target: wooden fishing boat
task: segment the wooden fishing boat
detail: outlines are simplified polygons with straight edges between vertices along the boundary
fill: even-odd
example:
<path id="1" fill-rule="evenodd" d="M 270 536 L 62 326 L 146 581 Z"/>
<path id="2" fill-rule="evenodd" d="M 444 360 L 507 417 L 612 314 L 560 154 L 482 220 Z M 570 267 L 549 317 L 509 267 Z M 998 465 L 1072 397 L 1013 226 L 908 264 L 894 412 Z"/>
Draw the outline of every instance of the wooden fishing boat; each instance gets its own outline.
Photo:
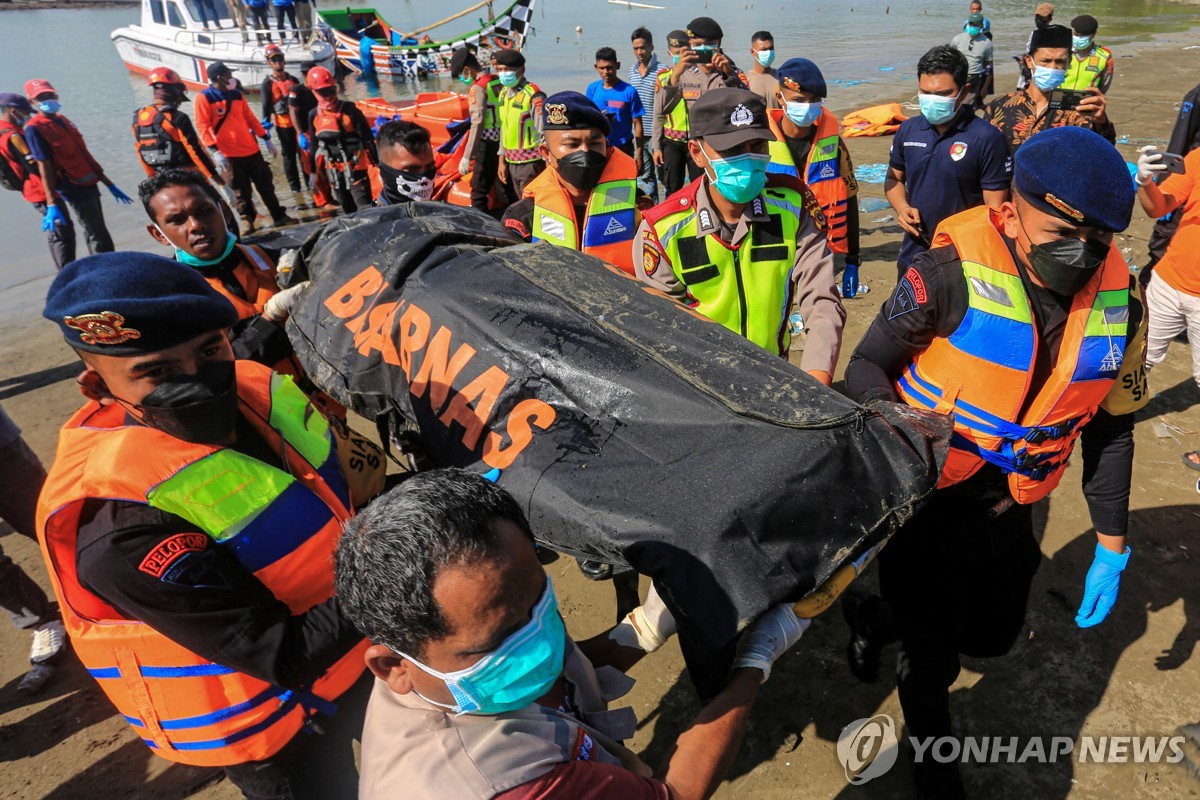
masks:
<path id="1" fill-rule="evenodd" d="M 414 78 L 449 76 L 449 62 L 454 50 L 467 46 L 476 47 L 481 62 L 486 64 L 492 51 L 499 49 L 521 49 L 531 23 L 535 0 L 516 0 L 498 15 L 492 12 L 493 0 L 485 1 L 429 25 L 408 33 L 395 29 L 373 8 L 318 9 L 322 31 L 335 50 L 338 61 L 352 72 L 369 76 L 377 74 Z M 429 32 L 487 6 L 489 19 L 478 19 L 479 27 L 467 33 L 437 40 Z"/>

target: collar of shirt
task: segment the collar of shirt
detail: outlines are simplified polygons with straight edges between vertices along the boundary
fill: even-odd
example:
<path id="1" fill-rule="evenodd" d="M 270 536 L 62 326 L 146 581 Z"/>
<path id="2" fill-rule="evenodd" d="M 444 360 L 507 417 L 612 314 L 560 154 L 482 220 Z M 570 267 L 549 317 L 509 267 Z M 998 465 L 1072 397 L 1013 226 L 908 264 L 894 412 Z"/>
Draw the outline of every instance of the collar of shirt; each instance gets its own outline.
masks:
<path id="1" fill-rule="evenodd" d="M 640 73 L 636 59 L 633 64 L 629 69 L 628 73 L 629 83 L 635 83 L 644 80 L 651 79 L 655 79 L 661 68 L 661 64 L 657 57 L 653 52 L 650 61 L 644 76 Z"/>
<path id="2" fill-rule="evenodd" d="M 709 195 L 711 184 L 707 175 L 703 175 L 700 189 L 696 192 L 695 213 L 697 217 L 697 227 L 696 238 L 703 238 L 710 235 L 716 235 L 729 228 L 713 204 Z M 765 200 L 761 194 L 746 204 L 727 244 L 736 248 L 749 232 L 751 223 L 769 221 Z"/>

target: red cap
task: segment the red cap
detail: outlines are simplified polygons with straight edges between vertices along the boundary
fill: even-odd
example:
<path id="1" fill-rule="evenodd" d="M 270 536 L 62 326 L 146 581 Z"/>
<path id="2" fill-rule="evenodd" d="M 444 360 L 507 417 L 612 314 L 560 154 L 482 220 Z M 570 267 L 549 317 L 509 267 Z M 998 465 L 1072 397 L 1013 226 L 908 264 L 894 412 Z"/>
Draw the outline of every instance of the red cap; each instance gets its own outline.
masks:
<path id="1" fill-rule="evenodd" d="M 315 90 L 330 88 L 335 86 L 334 78 L 328 69 L 318 66 L 311 69 L 306 76 L 306 81 L 309 88 Z"/>
<path id="2" fill-rule="evenodd" d="M 27 97 L 31 100 L 44 93 L 53 93 L 57 94 L 56 90 L 48 80 L 40 79 L 33 79 L 26 82 L 24 86 L 24 90 Z"/>
<path id="3" fill-rule="evenodd" d="M 184 84 L 178 73 L 171 69 L 164 67 L 157 67 L 148 75 L 148 85 L 163 84 L 184 85 Z"/>
<path id="4" fill-rule="evenodd" d="M 264 56 L 267 60 L 274 56 L 283 55 L 283 52 L 279 46 L 274 44 L 268 44 L 264 49 Z"/>

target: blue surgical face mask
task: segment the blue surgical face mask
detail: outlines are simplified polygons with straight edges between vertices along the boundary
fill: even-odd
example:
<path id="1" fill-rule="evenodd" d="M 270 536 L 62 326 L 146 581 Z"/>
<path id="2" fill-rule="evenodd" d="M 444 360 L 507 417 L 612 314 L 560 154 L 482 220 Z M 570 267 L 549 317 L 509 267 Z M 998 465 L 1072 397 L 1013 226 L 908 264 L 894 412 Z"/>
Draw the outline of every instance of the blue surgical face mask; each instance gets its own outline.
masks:
<path id="1" fill-rule="evenodd" d="M 775 59 L 775 52 L 772 48 L 771 50 L 764 50 L 756 51 L 756 58 L 759 64 L 765 67 L 770 67 Z"/>
<path id="2" fill-rule="evenodd" d="M 227 232 L 225 248 L 222 253 L 218 258 L 209 260 L 200 259 L 192 254 L 177 248 L 175 250 L 175 257 L 177 261 L 188 266 L 196 268 L 202 268 L 212 266 L 218 264 L 230 255 L 237 241 L 236 235 L 231 232 Z"/>
<path id="3" fill-rule="evenodd" d="M 1087 50 L 1091 45 L 1093 39 L 1089 36 L 1073 36 L 1073 46 L 1076 51 L 1082 51 Z"/>
<path id="4" fill-rule="evenodd" d="M 679 55 L 677 54 L 672 54 L 672 61 L 673 65 L 678 64 L 679 60 Z"/>
<path id="5" fill-rule="evenodd" d="M 1043 92 L 1053 90 L 1057 88 L 1064 82 L 1066 75 L 1066 70 L 1036 65 L 1033 71 L 1033 80 L 1036 86 Z"/>
<path id="6" fill-rule="evenodd" d="M 458 80 L 465 85 L 469 85 L 473 82 L 471 78 L 464 74 L 460 74 Z"/>
<path id="7" fill-rule="evenodd" d="M 919 104 L 922 114 L 931 125 L 939 125 L 948 122 L 954 118 L 958 110 L 957 105 L 958 95 L 951 97 L 943 97 L 938 95 L 924 94 L 918 94 Z"/>
<path id="8" fill-rule="evenodd" d="M 971 38 L 975 38 L 979 36 L 983 29 L 973 26 L 967 26 L 967 32 Z"/>
<path id="9" fill-rule="evenodd" d="M 510 88 L 514 86 L 518 83 L 519 77 L 517 71 L 502 71 L 497 73 L 497 77 L 503 86 Z"/>
<path id="10" fill-rule="evenodd" d="M 764 187 L 767 179 L 767 169 L 770 159 L 768 155 L 762 154 L 747 153 L 724 159 L 708 156 L 714 174 L 708 177 L 714 186 L 725 198 L 735 203 L 747 203 L 757 197 Z"/>
<path id="11" fill-rule="evenodd" d="M 822 112 L 822 100 L 811 103 L 797 102 L 785 102 L 785 115 L 798 126 L 805 127 L 811 125 L 818 120 Z"/>
<path id="12" fill-rule="evenodd" d="M 59 112 L 61 108 L 61 103 L 55 99 L 49 100 L 41 101 L 36 104 L 38 109 L 43 112 L 49 114 L 55 114 Z"/>
<path id="13" fill-rule="evenodd" d="M 424 672 L 443 681 L 455 700 L 453 706 L 423 698 L 427 701 L 458 714 L 496 715 L 525 708 L 547 693 L 561 674 L 565 663 L 566 634 L 551 582 L 547 579 L 545 591 L 533 610 L 530 622 L 507 638 L 500 646 L 466 669 L 445 673 L 432 669 L 409 655 L 400 653 Z"/>

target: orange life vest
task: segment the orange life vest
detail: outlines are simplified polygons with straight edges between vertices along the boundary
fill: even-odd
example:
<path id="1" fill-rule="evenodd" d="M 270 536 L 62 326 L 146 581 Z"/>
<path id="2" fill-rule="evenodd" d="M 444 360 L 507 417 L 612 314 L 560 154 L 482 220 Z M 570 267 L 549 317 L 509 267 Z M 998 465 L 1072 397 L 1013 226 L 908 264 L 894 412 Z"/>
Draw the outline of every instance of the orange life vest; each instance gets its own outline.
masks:
<path id="1" fill-rule="evenodd" d="M 77 186 L 92 186 L 100 182 L 103 170 L 90 153 L 80 132 L 70 120 L 60 115 L 49 116 L 42 114 L 35 114 L 26 124 L 26 128 L 34 128 L 51 149 L 57 174 Z"/>
<path id="2" fill-rule="evenodd" d="M 546 169 L 526 187 L 524 195 L 533 199 L 535 204 L 531 233 L 534 241 L 545 241 L 594 255 L 630 274 L 634 274 L 632 242 L 640 221 L 636 206 L 636 182 L 638 170 L 634 160 L 618 149 L 609 146 L 609 156 L 598 183 L 589 196 L 584 221 L 576 220 L 574 207 L 570 197 L 560 183 L 556 169 Z"/>
<path id="3" fill-rule="evenodd" d="M 273 75 L 269 76 L 271 88 L 272 112 L 276 128 L 289 129 L 293 127 L 289 105 L 289 95 L 298 84 L 297 80 L 289 74 L 285 74 L 284 78 L 280 78 Z"/>
<path id="4" fill-rule="evenodd" d="M 224 547 L 297 615 L 329 599 L 333 592 L 332 555 L 344 522 L 351 516 L 349 491 L 329 425 L 288 378 L 250 361 L 237 361 L 238 392 L 245 418 L 275 451 L 285 454 L 286 473 L 227 448 L 190 444 L 148 427 L 126 424 L 123 407 L 88 402 L 62 428 L 55 461 L 39 501 L 38 524 L 40 541 L 63 618 L 77 656 L 145 743 L 167 760 L 202 766 L 223 766 L 267 759 L 290 741 L 313 710 L 331 711 L 333 702 L 357 680 L 364 668 L 365 640 L 338 660 L 322 677 L 303 690 L 288 690 L 199 656 L 140 621 L 125 616 L 82 586 L 77 571 L 76 553 L 79 515 L 87 499 L 110 499 L 139 502 L 173 513 L 196 525 L 196 533 L 181 533 L 165 541 L 148 567 L 168 569 L 175 554 L 212 546 Z"/>
<path id="5" fill-rule="evenodd" d="M 768 112 L 769 125 L 777 141 L 770 143 L 771 163 L 767 169 L 797 177 L 809 187 L 820 205 L 827 221 L 827 239 L 832 252 L 844 254 L 848 252 L 848 213 L 849 191 L 841 171 L 842 163 L 841 154 L 840 127 L 837 117 L 827 109 L 822 109 L 802 175 L 795 163 L 780 125 L 784 110 L 772 110 Z"/>
<path id="6" fill-rule="evenodd" d="M 1052 374 L 1032 398 L 1030 383 L 1040 342 L 1029 301 L 1015 263 L 999 231 L 999 219 L 986 207 L 978 207 L 946 219 L 935 233 L 933 248 L 953 244 L 961 259 L 971 304 L 962 322 L 950 337 L 934 339 L 930 347 L 915 357 L 897 381 L 897 390 L 907 404 L 953 415 L 955 421 L 950 453 L 938 486 L 945 487 L 966 480 L 986 463 L 998 465 L 1007 475 L 1011 496 L 1021 504 L 1033 503 L 1049 494 L 1059 483 L 1081 428 L 1094 416 L 1120 373 L 1128 335 L 1129 277 L 1127 265 L 1115 247 L 1091 281 L 1074 298 Z M 910 270 L 908 284 L 914 306 L 924 302 L 925 287 L 916 273 Z"/>
<path id="7" fill-rule="evenodd" d="M 46 196 L 40 175 L 31 169 L 26 159 L 14 155 L 10 146 L 14 137 L 22 133 L 21 128 L 5 120 L 0 119 L 0 155 L 9 165 L 14 175 L 21 180 L 21 190 L 23 198 L 27 201 L 33 203 L 45 202 Z M 22 135 L 18 140 L 18 148 L 20 152 L 29 153 L 29 148 Z"/>
<path id="8" fill-rule="evenodd" d="M 313 135 L 324 148 L 330 160 L 340 165 L 343 161 L 349 162 L 352 170 L 367 170 L 371 165 L 370 155 L 364 142 L 360 138 L 354 121 L 344 108 L 353 106 L 345 101 L 339 101 L 336 110 L 328 110 L 319 105 L 313 119 Z"/>
<path id="9" fill-rule="evenodd" d="M 262 248 L 255 245 L 246 245 L 238 244 L 234 246 L 241 254 L 242 258 L 233 271 L 233 275 L 243 290 L 245 296 L 239 296 L 230 290 L 220 278 L 202 269 L 198 270 L 208 283 L 233 304 L 241 321 L 262 313 L 266 303 L 270 298 L 279 292 L 275 266 Z"/>

